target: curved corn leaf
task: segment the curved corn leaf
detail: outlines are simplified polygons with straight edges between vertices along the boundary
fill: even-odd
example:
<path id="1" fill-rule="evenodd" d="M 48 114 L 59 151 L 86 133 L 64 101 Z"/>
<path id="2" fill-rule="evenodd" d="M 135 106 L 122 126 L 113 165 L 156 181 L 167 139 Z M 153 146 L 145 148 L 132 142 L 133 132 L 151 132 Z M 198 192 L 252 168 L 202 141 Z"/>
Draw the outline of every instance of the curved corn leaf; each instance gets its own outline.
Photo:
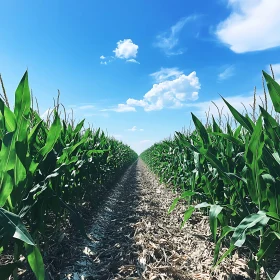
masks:
<path id="1" fill-rule="evenodd" d="M 181 230 L 185 224 L 191 216 L 194 211 L 195 211 L 195 207 L 192 206 L 188 208 L 189 209 L 185 211 L 183 221 L 181 224 Z"/>
<path id="2" fill-rule="evenodd" d="M 11 237 L 18 239 L 24 242 L 33 246 L 35 245 L 33 240 L 32 239 L 32 238 L 26 229 L 19 216 L 5 210 L 6 209 L 0 208 L 0 231 L 4 232 L 5 235 Z"/>
<path id="3" fill-rule="evenodd" d="M 217 227 L 217 218 L 218 216 L 221 212 L 223 208 L 219 205 L 211 205 L 209 214 L 210 222 L 210 227 L 213 237 L 215 243 L 216 243 Z"/>
<path id="4" fill-rule="evenodd" d="M 241 222 L 236 228 L 231 239 L 231 244 L 235 246 L 240 247 L 243 245 L 246 240 L 246 234 L 248 230 L 260 230 L 268 223 L 269 219 L 269 217 L 267 217 L 265 212 L 261 211 L 257 212 L 259 213 L 253 214 L 252 214 L 244 218 Z"/>
<path id="5" fill-rule="evenodd" d="M 27 259 L 29 264 L 37 279 L 38 280 L 44 280 L 45 278 L 45 270 L 44 266 L 43 259 L 39 250 L 36 246 L 30 246 L 29 244 L 25 244 L 25 248 L 27 255 Z"/>
<path id="6" fill-rule="evenodd" d="M 252 124 L 247 118 L 242 115 L 232 106 L 222 97 L 222 98 L 231 112 L 235 119 L 244 127 L 251 133 L 252 133 L 254 128 Z"/>
<path id="7" fill-rule="evenodd" d="M 263 73 L 263 75 L 266 81 L 270 96 L 274 106 L 276 112 L 280 113 L 280 85 L 269 75 L 264 71 L 262 71 Z"/>

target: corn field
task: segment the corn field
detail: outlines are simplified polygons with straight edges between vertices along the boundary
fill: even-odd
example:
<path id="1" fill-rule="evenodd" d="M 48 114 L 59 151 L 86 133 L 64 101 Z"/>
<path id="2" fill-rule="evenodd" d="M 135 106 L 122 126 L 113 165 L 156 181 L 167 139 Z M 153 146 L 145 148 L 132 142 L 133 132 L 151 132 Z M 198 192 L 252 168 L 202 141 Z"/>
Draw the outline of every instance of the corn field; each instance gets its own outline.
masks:
<path id="1" fill-rule="evenodd" d="M 85 239 L 89 238 L 79 211 L 81 205 L 88 201 L 93 203 L 98 193 L 102 193 L 108 185 L 114 183 L 133 162 L 139 157 L 130 147 L 106 135 L 99 129 L 86 128 L 83 121 L 76 123 L 74 117 L 70 118 L 58 97 L 52 109 L 45 120 L 40 117 L 39 108 L 35 109 L 28 82 L 28 75 L 26 71 L 15 93 L 15 106 L 11 108 L 3 86 L 4 95 L 0 97 L 0 256 L 13 252 L 13 261 L 0 265 L 0 279 L 19 278 L 19 269 L 28 264 L 37 280 L 48 279 L 44 263 L 44 253 L 50 245 L 50 236 L 62 235 L 66 223 L 76 228 Z M 252 114 L 241 114 L 224 99 L 226 105 L 232 114 L 235 125 L 228 119 L 222 126 L 221 119 L 213 119 L 205 125 L 192 113 L 192 118 L 195 130 L 186 132 L 176 132 L 173 138 L 155 144 L 140 155 L 151 171 L 157 175 L 161 182 L 177 191 L 179 195 L 173 202 L 168 212 L 176 211 L 176 207 L 180 202 L 186 209 L 181 225 L 181 229 L 196 210 L 209 217 L 212 241 L 215 245 L 213 264 L 214 268 L 235 252 L 246 253 L 251 274 L 254 279 L 259 280 L 265 272 L 267 279 L 280 280 L 280 273 L 271 273 L 269 266 L 280 247 L 280 127 L 279 123 L 280 103 L 280 85 L 267 73 L 263 73 L 274 109 L 274 113 L 268 112 L 267 95 L 257 114 L 255 99 Z M 226 251 L 221 252 L 222 246 L 227 247 Z"/>
<path id="2" fill-rule="evenodd" d="M 81 217 L 76 209 L 84 201 L 85 197 L 91 197 L 97 190 L 102 191 L 102 187 L 115 181 L 131 163 L 137 159 L 137 154 L 126 145 L 121 142 L 107 136 L 99 129 L 84 128 L 84 120 L 76 124 L 74 120 L 69 120 L 58 99 L 53 109 L 49 114 L 46 122 L 41 118 L 38 111 L 34 109 L 28 82 L 28 75 L 26 71 L 15 93 L 15 104 L 13 110 L 10 106 L 6 95 L 0 98 L 0 250 L 0 254 L 4 254 L 8 250 L 13 250 L 13 262 L 0 266 L 0 279 L 7 279 L 12 273 L 14 280 L 18 278 L 18 268 L 22 266 L 20 256 L 24 256 L 38 280 L 45 279 L 45 271 L 42 254 L 48 245 L 47 234 L 61 231 L 61 224 L 68 220 L 87 238 L 86 232 Z M 49 227 L 50 224 L 55 226 Z"/>
<path id="3" fill-rule="evenodd" d="M 213 265 L 217 266 L 228 256 L 236 250 L 249 252 L 249 266 L 255 279 L 261 279 L 261 270 L 265 270 L 267 279 L 280 279 L 280 271 L 277 275 L 270 276 L 267 267 L 273 257 L 275 250 L 279 250 L 280 242 L 280 127 L 279 123 L 280 103 L 280 85 L 270 76 L 266 72 L 262 72 L 276 113 L 272 116 L 267 109 L 267 102 L 259 107 L 259 117 L 255 116 L 255 107 L 252 116 L 241 114 L 224 99 L 237 125 L 234 130 L 228 121 L 224 128 L 213 118 L 211 124 L 204 125 L 193 113 L 192 118 L 196 130 L 186 133 L 176 132 L 173 139 L 166 140 L 156 144 L 144 152 L 140 156 L 153 172 L 157 174 L 161 181 L 179 191 L 180 195 L 170 207 L 169 212 L 174 211 L 179 201 L 185 203 L 186 209 L 181 227 L 187 222 L 195 211 L 200 211 L 209 216 L 209 221 L 213 241 L 216 245 L 214 255 Z M 226 244 L 228 250 L 222 254 L 220 250 L 222 244 Z"/>

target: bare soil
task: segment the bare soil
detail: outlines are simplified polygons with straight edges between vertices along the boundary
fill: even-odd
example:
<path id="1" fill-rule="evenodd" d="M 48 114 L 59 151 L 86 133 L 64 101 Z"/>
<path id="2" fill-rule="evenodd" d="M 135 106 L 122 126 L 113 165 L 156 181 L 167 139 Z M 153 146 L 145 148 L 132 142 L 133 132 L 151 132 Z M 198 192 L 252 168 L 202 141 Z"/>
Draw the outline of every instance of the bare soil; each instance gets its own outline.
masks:
<path id="1" fill-rule="evenodd" d="M 95 279 L 99 280 L 112 279 L 161 279 L 205 279 L 251 279 L 248 273 L 245 257 L 241 257 L 236 254 L 224 261 L 215 271 L 212 266 L 214 244 L 211 240 L 211 236 L 207 218 L 198 213 L 193 216 L 180 231 L 180 226 L 186 206 L 181 203 L 169 216 L 168 209 L 177 195 L 165 186 L 158 183 L 158 179 L 149 171 L 143 162 L 139 160 L 128 169 L 120 181 L 115 185 L 96 212 L 89 213 L 91 222 L 88 226 L 88 230 L 91 240 L 67 238 L 62 241 L 64 254 L 62 254 L 61 268 L 56 267 L 49 273 L 50 279 Z"/>

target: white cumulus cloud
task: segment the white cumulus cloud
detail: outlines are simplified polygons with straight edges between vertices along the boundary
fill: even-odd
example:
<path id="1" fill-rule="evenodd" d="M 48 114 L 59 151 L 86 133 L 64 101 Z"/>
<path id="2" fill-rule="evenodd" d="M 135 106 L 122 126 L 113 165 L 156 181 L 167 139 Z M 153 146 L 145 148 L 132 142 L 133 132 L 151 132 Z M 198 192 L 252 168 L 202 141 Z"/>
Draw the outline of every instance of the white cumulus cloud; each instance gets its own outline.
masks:
<path id="1" fill-rule="evenodd" d="M 229 46 L 232 51 L 236 53 L 242 53 L 254 51 L 259 51 L 269 49 L 275 47 L 280 46 L 280 0 L 228 0 L 228 5 L 231 9 L 231 13 L 228 18 L 219 24 L 216 31 L 216 34 L 220 41 Z"/>
<path id="2" fill-rule="evenodd" d="M 112 51 L 116 54 L 114 56 L 110 56 L 106 57 L 102 55 L 100 57 L 100 64 L 106 65 L 116 59 L 123 59 L 127 60 L 125 61 L 129 63 L 141 64 L 135 59 L 137 56 L 139 46 L 133 43 L 134 42 L 130 39 L 125 39 L 123 40 L 119 40 L 117 43 L 117 48 L 114 50 Z"/>
<path id="3" fill-rule="evenodd" d="M 116 57 L 118 58 L 125 59 L 136 58 L 138 50 L 138 45 L 134 44 L 131 39 L 125 39 L 117 42 L 117 48 L 112 52 L 114 52 Z"/>
<path id="4" fill-rule="evenodd" d="M 150 111 L 161 110 L 165 108 L 176 109 L 184 107 L 188 102 L 197 100 L 199 91 L 201 86 L 198 78 L 195 71 L 191 72 L 188 76 L 184 74 L 175 68 L 169 68 L 174 72 L 171 76 L 166 69 L 162 69 L 158 72 L 151 74 L 156 80 L 161 81 L 157 83 L 153 84 L 152 88 L 144 95 L 142 99 L 137 99 L 131 98 L 127 99 L 126 103 L 118 104 L 115 108 L 104 109 L 101 111 L 129 112 L 135 112 L 137 107 L 142 107 L 146 111 Z"/>
<path id="5" fill-rule="evenodd" d="M 196 72 L 193 72 L 188 75 L 182 74 L 176 78 L 172 80 L 166 80 L 162 82 L 153 85 L 152 89 L 147 92 L 143 97 L 143 99 L 137 100 L 138 99 L 129 98 L 126 102 L 126 104 L 132 107 L 143 107 L 145 111 L 161 110 L 164 108 L 180 108 L 184 106 L 187 101 L 195 101 L 198 97 L 198 90 L 200 89 L 200 85 L 198 77 L 196 76 Z"/>

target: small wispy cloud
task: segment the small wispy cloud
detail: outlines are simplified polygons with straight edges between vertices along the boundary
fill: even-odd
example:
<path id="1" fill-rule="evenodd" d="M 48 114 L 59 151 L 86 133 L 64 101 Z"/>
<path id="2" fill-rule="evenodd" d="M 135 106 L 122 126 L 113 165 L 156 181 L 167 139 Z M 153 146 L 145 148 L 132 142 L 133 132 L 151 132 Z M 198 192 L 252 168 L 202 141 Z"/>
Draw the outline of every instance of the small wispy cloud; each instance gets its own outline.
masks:
<path id="1" fill-rule="evenodd" d="M 82 110 L 86 110 L 93 109 L 96 107 L 93 105 L 85 105 L 81 106 L 78 106 L 77 109 Z"/>
<path id="2" fill-rule="evenodd" d="M 156 41 L 154 45 L 154 46 L 159 48 L 163 50 L 165 54 L 169 56 L 174 55 L 179 55 L 184 53 L 184 50 L 180 48 L 175 48 L 178 46 L 179 42 L 179 35 L 182 30 L 187 23 L 195 20 L 199 17 L 196 15 L 190 15 L 192 16 L 185 17 L 181 19 L 167 31 L 160 34 L 156 37 Z"/>
<path id="3" fill-rule="evenodd" d="M 181 75 L 184 73 L 183 72 L 179 70 L 175 67 L 173 68 L 162 68 L 158 71 L 151 74 L 149 75 L 156 81 L 154 82 L 160 83 L 167 80 L 171 80 L 176 79 Z"/>
<path id="4" fill-rule="evenodd" d="M 134 59 L 129 59 L 125 61 L 127 62 L 140 64 L 141 63 Z"/>
<path id="5" fill-rule="evenodd" d="M 133 132 L 137 130 L 137 128 L 138 127 L 134 126 L 131 128 L 127 130 L 129 131 L 133 131 Z"/>
<path id="6" fill-rule="evenodd" d="M 222 72 L 218 74 L 218 79 L 219 81 L 223 81 L 230 78 L 231 77 L 235 75 L 235 66 L 231 65 L 231 66 L 226 67 Z"/>
<path id="7" fill-rule="evenodd" d="M 127 104 L 118 104 L 118 106 L 113 108 L 103 109 L 99 111 L 113 111 L 121 113 L 128 112 L 136 112 L 136 109 L 134 107 Z"/>
<path id="8" fill-rule="evenodd" d="M 107 65 L 115 60 L 115 57 L 114 56 L 110 56 L 106 57 L 102 55 L 101 57 L 100 55 L 100 64 L 103 65 Z"/>
<path id="9" fill-rule="evenodd" d="M 83 117 L 87 117 L 98 116 L 102 117 L 107 118 L 110 116 L 108 113 L 102 112 L 98 112 L 96 113 L 87 113 L 83 114 Z"/>
<path id="10" fill-rule="evenodd" d="M 138 129 L 137 126 L 133 126 L 132 128 L 126 130 L 134 132 L 137 131 L 144 131 L 144 129 L 140 128 L 142 129 Z"/>

